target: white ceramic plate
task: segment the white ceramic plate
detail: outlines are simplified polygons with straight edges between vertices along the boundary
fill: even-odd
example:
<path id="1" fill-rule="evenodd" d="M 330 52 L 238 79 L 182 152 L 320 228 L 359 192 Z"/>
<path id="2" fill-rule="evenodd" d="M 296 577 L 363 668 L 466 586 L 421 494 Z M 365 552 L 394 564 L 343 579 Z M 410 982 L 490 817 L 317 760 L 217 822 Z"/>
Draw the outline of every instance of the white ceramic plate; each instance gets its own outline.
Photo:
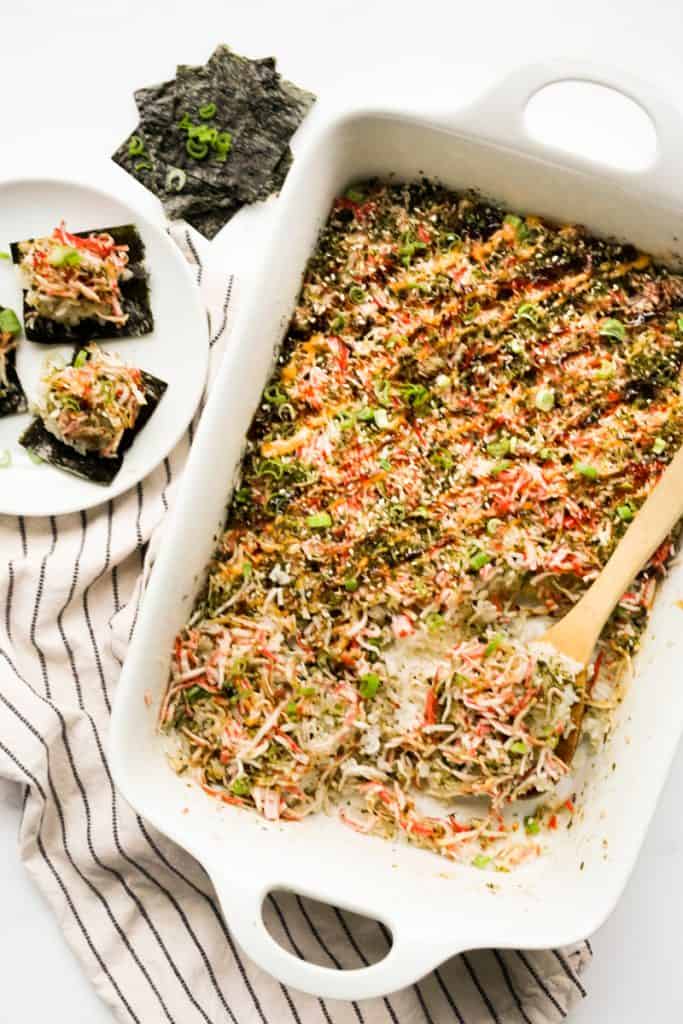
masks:
<path id="1" fill-rule="evenodd" d="M 182 254 L 167 234 L 114 196 L 75 182 L 45 179 L 28 179 L 0 183 L 0 250 L 8 251 L 10 242 L 49 233 L 63 217 L 69 229 L 77 231 L 134 223 L 144 239 L 155 330 L 143 337 L 97 342 L 105 349 L 118 352 L 127 361 L 166 381 L 169 387 L 157 409 L 124 458 L 123 467 L 109 487 L 91 483 L 46 464 L 35 464 L 17 440 L 32 418 L 29 413 L 0 418 L 0 451 L 10 452 L 11 466 L 0 470 L 0 513 L 23 515 L 58 515 L 89 508 L 124 492 L 153 470 L 177 443 L 197 408 L 205 381 L 208 363 L 208 340 L 207 319 L 193 275 Z M 35 398 L 46 359 L 60 355 L 69 361 L 74 346 L 49 346 L 30 342 L 21 336 L 16 367 L 30 404 Z M 0 305 L 13 308 L 21 320 L 22 297 L 17 268 L 3 260 L 0 264 Z"/>

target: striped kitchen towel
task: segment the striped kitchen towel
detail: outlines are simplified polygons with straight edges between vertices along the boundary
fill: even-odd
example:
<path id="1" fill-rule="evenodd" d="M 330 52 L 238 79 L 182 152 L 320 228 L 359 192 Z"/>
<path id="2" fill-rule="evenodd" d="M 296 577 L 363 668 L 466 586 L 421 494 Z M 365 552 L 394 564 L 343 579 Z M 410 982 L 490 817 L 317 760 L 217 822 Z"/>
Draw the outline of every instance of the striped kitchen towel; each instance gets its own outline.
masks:
<path id="1" fill-rule="evenodd" d="M 22 860 L 58 916 L 64 935 L 118 1021 L 145 1024 L 283 1024 L 375 1024 L 544 1022 L 561 1020 L 584 991 L 580 975 L 591 954 L 588 942 L 553 952 L 479 951 L 456 957 L 414 986 L 381 999 L 357 1003 L 333 1002 L 290 991 L 250 962 L 231 939 L 204 871 L 188 855 L 158 834 L 126 805 L 115 790 L 105 754 L 109 717 L 122 654 L 134 628 L 150 537 L 164 516 L 192 441 L 193 429 L 154 473 L 126 494 L 97 509 L 58 518 L 0 518 L 0 773 L 26 788 L 20 838 Z M 380 924 L 290 895 L 271 896 L 267 907 L 272 933 L 293 953 L 336 968 L 358 967 L 378 959 L 386 952 L 388 937 Z M 208 281 L 190 234 L 181 239 L 207 301 L 214 362 L 229 334 L 232 277 Z"/>

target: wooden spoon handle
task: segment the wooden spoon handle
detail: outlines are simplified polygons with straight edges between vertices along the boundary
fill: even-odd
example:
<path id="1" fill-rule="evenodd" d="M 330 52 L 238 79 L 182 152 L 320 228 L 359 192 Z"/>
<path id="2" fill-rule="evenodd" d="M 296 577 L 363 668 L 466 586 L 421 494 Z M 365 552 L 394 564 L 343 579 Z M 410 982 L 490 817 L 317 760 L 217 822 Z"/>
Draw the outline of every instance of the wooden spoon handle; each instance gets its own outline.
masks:
<path id="1" fill-rule="evenodd" d="M 544 639 L 569 657 L 582 664 L 588 663 L 603 626 L 630 584 L 683 514 L 683 448 L 681 448 L 664 472 L 619 543 L 600 575 L 568 614 L 548 631 Z"/>

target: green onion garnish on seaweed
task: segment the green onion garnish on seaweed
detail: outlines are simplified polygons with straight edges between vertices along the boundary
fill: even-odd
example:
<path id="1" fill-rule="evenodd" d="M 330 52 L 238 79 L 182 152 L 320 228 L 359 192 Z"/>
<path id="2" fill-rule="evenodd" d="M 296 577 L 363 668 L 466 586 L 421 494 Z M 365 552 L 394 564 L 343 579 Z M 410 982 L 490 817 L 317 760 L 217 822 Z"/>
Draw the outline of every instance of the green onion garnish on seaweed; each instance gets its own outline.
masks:
<path id="1" fill-rule="evenodd" d="M 137 127 L 115 152 L 113 159 L 159 196 L 170 219 L 183 218 L 209 239 L 245 204 L 264 200 L 281 189 L 292 162 L 290 139 L 314 102 L 314 96 L 280 77 L 273 59 L 251 60 L 219 45 L 204 66 L 179 65 L 175 79 L 136 91 L 135 95 L 140 117 Z M 177 187 L 177 177 L 167 175 L 171 168 L 183 169 L 187 177 L 182 189 Z M 145 149 L 136 153 L 138 139 Z"/>
<path id="2" fill-rule="evenodd" d="M 141 155 L 145 149 L 143 140 L 141 139 L 139 135 L 132 135 L 128 144 L 128 152 L 129 156 L 134 156 Z"/>

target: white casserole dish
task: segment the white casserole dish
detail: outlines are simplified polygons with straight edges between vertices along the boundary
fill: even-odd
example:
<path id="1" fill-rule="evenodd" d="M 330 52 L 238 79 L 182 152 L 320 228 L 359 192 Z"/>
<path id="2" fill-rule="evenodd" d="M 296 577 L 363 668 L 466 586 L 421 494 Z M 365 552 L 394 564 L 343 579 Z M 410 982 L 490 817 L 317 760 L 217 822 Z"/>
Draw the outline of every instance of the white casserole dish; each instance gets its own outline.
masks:
<path id="1" fill-rule="evenodd" d="M 476 947 L 542 948 L 572 942 L 593 932 L 613 909 L 634 864 L 683 727 L 683 694 L 679 666 L 683 660 L 683 619 L 675 601 L 683 596 L 683 569 L 674 570 L 662 586 L 637 668 L 637 678 L 619 712 L 612 738 L 595 759 L 574 828 L 553 835 L 546 855 L 511 874 L 493 874 L 455 865 L 421 850 L 358 835 L 333 818 L 317 817 L 298 823 L 271 823 L 215 801 L 173 774 L 165 761 L 165 741 L 155 733 L 157 709 L 166 684 L 172 639 L 187 617 L 222 524 L 228 491 L 240 461 L 244 437 L 270 371 L 300 288 L 301 277 L 334 196 L 352 180 L 392 173 L 407 180 L 425 174 L 455 188 L 475 187 L 521 211 L 584 224 L 597 233 L 623 237 L 665 259 L 680 251 L 683 217 L 677 160 L 683 128 L 675 111 L 641 85 L 579 65 L 561 63 L 518 71 L 474 106 L 449 119 L 421 117 L 395 111 L 363 112 L 317 123 L 306 136 L 280 200 L 275 228 L 256 286 L 242 304 L 227 353 L 206 408 L 178 497 L 164 534 L 115 701 L 110 745 L 111 767 L 120 790 L 139 813 L 196 857 L 211 876 L 233 935 L 256 962 L 285 983 L 322 996 L 350 999 L 378 996 L 410 984 L 451 955 Z M 522 114 L 529 97 L 546 84 L 566 79 L 595 81 L 619 89 L 640 103 L 656 123 L 660 148 L 653 165 L 641 173 L 614 172 L 539 146 L 525 134 Z M 339 971 L 307 963 L 281 949 L 264 928 L 260 908 L 267 892 L 281 887 L 383 920 L 393 934 L 393 948 L 382 962 L 359 970 Z M 151 709 L 142 702 L 146 689 L 155 697 Z"/>

